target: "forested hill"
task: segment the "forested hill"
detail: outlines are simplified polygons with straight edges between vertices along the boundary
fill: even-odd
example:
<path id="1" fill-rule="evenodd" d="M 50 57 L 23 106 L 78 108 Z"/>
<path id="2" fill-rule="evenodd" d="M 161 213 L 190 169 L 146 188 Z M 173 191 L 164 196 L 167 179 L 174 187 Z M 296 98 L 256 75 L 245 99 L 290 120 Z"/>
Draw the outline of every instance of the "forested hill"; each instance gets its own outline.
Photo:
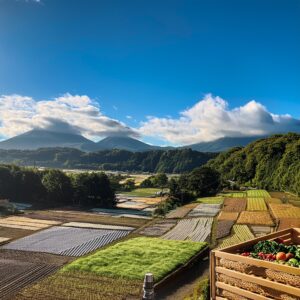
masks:
<path id="1" fill-rule="evenodd" d="M 220 154 L 213 160 L 207 164 L 221 173 L 222 179 L 235 181 L 239 184 L 245 184 L 251 186 L 263 188 L 271 190 L 282 190 L 300 194 L 300 135 L 292 133 L 281 135 L 275 135 L 271 137 L 259 140 L 250 144 L 244 148 L 234 148 L 226 152 Z"/>
<path id="2" fill-rule="evenodd" d="M 74 168 L 83 169 L 106 170 L 149 172 L 181 173 L 189 171 L 206 163 L 218 154 L 212 153 L 203 153 L 189 149 L 165 150 L 154 150 L 143 152 L 131 152 L 124 150 L 107 150 L 95 152 L 83 152 L 77 149 L 65 148 L 43 148 L 36 150 L 0 150 L 0 163 L 14 163 L 18 165 L 31 166 L 51 167 L 56 168 Z"/>

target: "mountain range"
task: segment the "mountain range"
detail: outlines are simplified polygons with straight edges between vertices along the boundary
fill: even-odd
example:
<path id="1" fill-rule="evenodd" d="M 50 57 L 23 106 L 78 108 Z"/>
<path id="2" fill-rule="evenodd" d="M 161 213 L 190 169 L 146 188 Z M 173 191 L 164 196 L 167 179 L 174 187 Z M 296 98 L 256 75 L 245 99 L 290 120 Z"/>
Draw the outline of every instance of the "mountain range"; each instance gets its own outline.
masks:
<path id="1" fill-rule="evenodd" d="M 41 148 L 45 148 L 62 147 L 79 149 L 83 151 L 93 151 L 117 149 L 125 150 L 133 152 L 140 152 L 152 150 L 162 150 L 175 149 L 175 147 L 163 147 L 151 145 L 130 137 L 118 136 L 109 136 L 98 142 L 94 142 L 82 136 L 77 134 L 56 132 L 42 129 L 35 129 L 0 142 L 0 149 L 4 149 L 8 150 L 12 149 L 17 150 L 33 150 Z M 178 148 L 189 148 L 201 152 L 221 152 L 233 147 L 240 146 L 245 146 L 254 141 L 261 138 L 261 136 L 255 136 L 251 137 L 226 137 L 207 142 L 202 142 L 190 145 L 188 145 Z"/>

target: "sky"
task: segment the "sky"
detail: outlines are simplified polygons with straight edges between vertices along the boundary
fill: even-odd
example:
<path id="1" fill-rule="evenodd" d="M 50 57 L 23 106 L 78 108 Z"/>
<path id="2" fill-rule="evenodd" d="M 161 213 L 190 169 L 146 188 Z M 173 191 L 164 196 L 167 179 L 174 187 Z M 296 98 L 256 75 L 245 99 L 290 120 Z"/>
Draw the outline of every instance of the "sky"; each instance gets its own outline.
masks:
<path id="1" fill-rule="evenodd" d="M 225 136 L 239 136 L 260 135 L 291 131 L 300 132 L 300 0 L 151 0 L 0 0 L 0 139 L 9 138 L 34 128 L 41 128 L 78 133 L 96 141 L 108 135 L 128 135 L 152 144 L 163 145 L 181 145 L 213 140 Z"/>

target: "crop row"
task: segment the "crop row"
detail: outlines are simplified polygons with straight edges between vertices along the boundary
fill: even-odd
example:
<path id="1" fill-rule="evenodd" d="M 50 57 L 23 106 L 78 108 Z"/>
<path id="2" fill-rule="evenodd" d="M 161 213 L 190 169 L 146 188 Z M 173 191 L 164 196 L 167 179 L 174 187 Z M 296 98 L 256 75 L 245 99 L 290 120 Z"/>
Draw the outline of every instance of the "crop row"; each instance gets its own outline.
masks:
<path id="1" fill-rule="evenodd" d="M 257 197 L 253 197 L 253 198 L 248 197 L 247 200 L 247 210 L 250 211 L 267 211 L 268 209 L 265 202 L 264 198 Z"/>
<path id="2" fill-rule="evenodd" d="M 98 248 L 105 246 L 113 241 L 128 235 L 130 231 L 120 230 L 104 230 L 68 227 L 53 227 L 12 242 L 2 247 L 4 249 L 20 250 L 25 251 L 43 252 L 71 256 L 80 256 L 90 252 Z"/>
<path id="3" fill-rule="evenodd" d="M 276 219 L 291 218 L 300 218 L 300 208 L 298 207 L 296 207 L 290 204 L 276 204 L 270 203 L 272 204 L 269 204 L 270 209 Z"/>
<path id="4" fill-rule="evenodd" d="M 206 241 L 210 235 L 211 231 L 211 227 L 213 222 L 213 218 L 193 218 L 189 219 L 186 219 L 180 220 L 176 226 L 170 231 L 163 236 L 164 239 L 173 240 L 183 240 L 202 241 Z"/>
<path id="5" fill-rule="evenodd" d="M 269 198 L 271 197 L 269 193 L 265 190 L 247 190 L 247 197 L 256 197 Z"/>
<path id="6" fill-rule="evenodd" d="M 255 237 L 254 236 L 248 227 L 249 226 L 243 225 L 233 225 L 232 230 L 232 235 L 229 237 L 224 239 L 219 243 L 218 248 L 222 248 L 231 246 L 235 244 L 243 242 L 251 239 Z"/>

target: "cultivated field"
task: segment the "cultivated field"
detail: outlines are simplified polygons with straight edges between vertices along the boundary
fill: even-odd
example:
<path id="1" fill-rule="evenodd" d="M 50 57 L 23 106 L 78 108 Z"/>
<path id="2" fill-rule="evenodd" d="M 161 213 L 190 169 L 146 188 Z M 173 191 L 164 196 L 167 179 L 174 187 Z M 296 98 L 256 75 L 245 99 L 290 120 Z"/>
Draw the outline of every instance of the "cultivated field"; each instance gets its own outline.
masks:
<path id="1" fill-rule="evenodd" d="M 199 205 L 196 203 L 192 203 L 190 204 L 189 204 L 182 206 L 170 211 L 166 216 L 168 218 L 183 218 L 193 209 Z"/>
<path id="2" fill-rule="evenodd" d="M 222 210 L 228 212 L 240 212 L 245 210 L 246 209 L 247 199 L 245 198 L 225 198 Z"/>
<path id="3" fill-rule="evenodd" d="M 298 218 L 287 218 L 279 219 L 279 225 L 278 230 L 281 230 L 291 228 L 300 228 L 300 216 L 299 214 Z"/>
<path id="4" fill-rule="evenodd" d="M 30 230 L 35 231 L 47 228 L 54 225 L 58 225 L 61 224 L 60 222 L 47 220 L 43 220 L 27 218 L 28 217 L 11 216 L 13 217 L 9 217 L 0 219 L 0 225 L 1 227 L 5 227 L 19 229 Z"/>
<path id="5" fill-rule="evenodd" d="M 293 218 L 300 218 L 300 208 L 298 207 L 296 207 L 290 204 L 269 204 L 270 210 L 276 219 Z"/>
<path id="6" fill-rule="evenodd" d="M 229 235 L 230 235 L 233 224 L 234 226 L 234 221 L 228 220 L 220 220 L 222 221 L 217 221 L 217 231 L 216 238 L 218 239 L 223 238 Z"/>
<path id="7" fill-rule="evenodd" d="M 144 228 L 140 231 L 139 230 L 139 234 L 147 236 L 161 236 L 167 232 L 177 224 L 177 220 L 167 219 L 163 219 L 165 220 L 160 220 Z"/>
<path id="8" fill-rule="evenodd" d="M 69 256 L 81 256 L 106 245 L 129 234 L 130 231 L 126 230 L 104 230 L 67 227 L 53 227 L 20 239 L 2 247 L 3 249 L 20 250 L 24 251 L 43 252 Z"/>
<path id="9" fill-rule="evenodd" d="M 232 221 L 236 221 L 239 215 L 239 213 L 237 212 L 233 212 L 221 211 L 219 215 L 218 216 L 217 220 L 219 221 L 223 220 Z"/>
<path id="10" fill-rule="evenodd" d="M 250 211 L 267 211 L 268 209 L 265 202 L 264 198 L 256 197 L 252 198 L 248 197 L 247 200 L 247 210 Z M 272 199 L 271 197 L 270 199 Z"/>
<path id="11" fill-rule="evenodd" d="M 267 191 L 263 190 L 248 190 L 247 193 L 247 197 L 254 197 L 267 198 L 271 197 L 269 193 Z"/>
<path id="12" fill-rule="evenodd" d="M 244 211 L 242 212 L 241 212 L 237 221 L 237 224 L 259 225 L 268 225 L 273 226 L 275 225 L 268 211 Z"/>
<path id="13" fill-rule="evenodd" d="M 62 272 L 71 271 L 83 271 L 98 275 L 128 279 L 143 280 L 145 273 L 149 272 L 153 273 L 155 281 L 159 281 L 176 268 L 186 262 L 207 245 L 206 243 L 199 243 L 188 241 L 178 241 L 164 240 L 157 238 L 152 238 L 142 237 L 128 240 L 121 242 L 102 250 L 97 251 L 96 253 L 79 259 L 64 267 Z"/>
<path id="14" fill-rule="evenodd" d="M 211 197 L 199 198 L 195 201 L 199 203 L 212 204 L 222 204 L 224 200 L 224 198 L 220 196 L 216 197 Z"/>
<path id="15" fill-rule="evenodd" d="M 212 217 L 216 216 L 219 212 L 221 207 L 221 204 L 204 204 L 202 203 L 193 209 L 188 213 L 188 217 Z"/>
<path id="16" fill-rule="evenodd" d="M 188 240 L 202 242 L 207 241 L 210 236 L 212 224 L 213 222 L 213 218 L 208 217 L 206 218 L 202 217 L 204 218 L 196 218 L 186 219 L 180 220 L 176 226 L 170 231 L 163 236 L 164 239 L 173 240 Z"/>
<path id="17" fill-rule="evenodd" d="M 141 197 L 147 197 L 156 196 L 156 192 L 157 193 L 161 192 L 161 189 L 157 188 L 138 188 L 128 192 L 122 192 L 122 195 L 126 196 Z"/>
<path id="18" fill-rule="evenodd" d="M 226 247 L 242 242 L 243 242 L 251 239 L 255 237 L 249 229 L 248 226 L 244 225 L 233 225 L 232 230 L 232 235 L 229 237 L 224 239 L 219 242 L 218 248 L 222 248 Z"/>
<path id="19" fill-rule="evenodd" d="M 87 272 L 74 271 L 72 272 L 57 273 L 21 291 L 13 300 L 35 300 L 40 299 L 45 300 L 64 299 L 81 300 L 85 299 L 92 300 L 105 300 L 109 299 L 116 300 L 122 300 L 126 299 L 137 300 L 141 299 L 143 280 L 132 280 L 101 276 Z"/>

